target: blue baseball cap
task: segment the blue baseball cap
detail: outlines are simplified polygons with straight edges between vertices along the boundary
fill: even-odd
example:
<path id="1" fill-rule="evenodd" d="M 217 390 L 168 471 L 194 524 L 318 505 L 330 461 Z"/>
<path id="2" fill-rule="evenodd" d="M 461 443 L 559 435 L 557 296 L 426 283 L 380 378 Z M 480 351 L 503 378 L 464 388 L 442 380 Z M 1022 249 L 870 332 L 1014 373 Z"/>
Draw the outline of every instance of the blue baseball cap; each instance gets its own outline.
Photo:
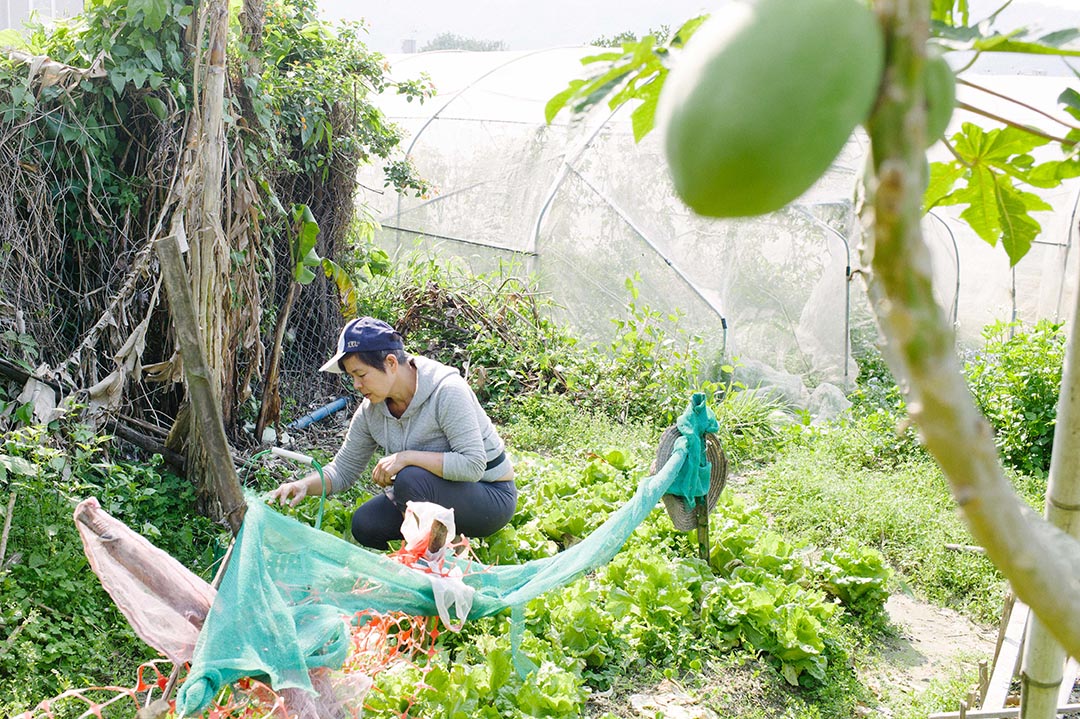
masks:
<path id="1" fill-rule="evenodd" d="M 383 321 L 372 317 L 360 317 L 347 323 L 340 334 L 335 355 L 321 367 L 320 371 L 341 374 L 339 363 L 344 356 L 351 353 L 385 350 L 403 350 L 404 346 L 400 336 L 390 325 Z"/>

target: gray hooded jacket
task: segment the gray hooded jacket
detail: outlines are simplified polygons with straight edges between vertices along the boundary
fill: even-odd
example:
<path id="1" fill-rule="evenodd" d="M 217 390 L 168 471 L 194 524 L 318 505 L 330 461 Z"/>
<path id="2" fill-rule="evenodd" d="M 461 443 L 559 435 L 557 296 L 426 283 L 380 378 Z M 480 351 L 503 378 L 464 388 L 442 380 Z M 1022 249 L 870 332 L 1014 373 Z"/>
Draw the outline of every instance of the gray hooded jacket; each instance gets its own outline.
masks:
<path id="1" fill-rule="evenodd" d="M 422 356 L 409 358 L 417 371 L 417 389 L 409 405 L 400 418 L 393 417 L 384 401 L 374 405 L 365 399 L 353 417 L 344 442 L 332 461 L 323 470 L 334 493 L 352 486 L 366 468 L 375 450 L 380 448 L 387 454 L 408 450 L 443 452 L 443 476 L 446 480 L 469 482 L 499 480 L 511 470 L 511 463 L 504 453 L 504 444 L 473 392 L 458 370 Z"/>

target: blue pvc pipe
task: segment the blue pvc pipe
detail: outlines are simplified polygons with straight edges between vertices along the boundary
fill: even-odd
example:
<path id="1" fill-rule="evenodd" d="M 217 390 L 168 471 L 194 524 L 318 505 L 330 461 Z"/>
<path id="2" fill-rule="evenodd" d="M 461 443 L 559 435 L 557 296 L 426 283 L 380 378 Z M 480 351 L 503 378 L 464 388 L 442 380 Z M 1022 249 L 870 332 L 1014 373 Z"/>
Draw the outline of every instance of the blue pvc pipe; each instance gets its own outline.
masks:
<path id="1" fill-rule="evenodd" d="M 320 420 L 346 407 L 348 399 L 347 397 L 339 397 L 333 401 L 298 419 L 286 425 L 288 429 L 303 429 Z"/>

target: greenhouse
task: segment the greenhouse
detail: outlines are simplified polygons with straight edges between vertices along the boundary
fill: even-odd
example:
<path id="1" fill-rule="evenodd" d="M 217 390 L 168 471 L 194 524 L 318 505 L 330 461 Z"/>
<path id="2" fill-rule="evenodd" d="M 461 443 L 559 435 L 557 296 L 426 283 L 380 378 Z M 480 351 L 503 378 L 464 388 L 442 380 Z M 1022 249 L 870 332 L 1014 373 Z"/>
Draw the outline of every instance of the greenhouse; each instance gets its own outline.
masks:
<path id="1" fill-rule="evenodd" d="M 430 196 L 418 199 L 378 191 L 380 178 L 362 175 L 360 200 L 371 207 L 381 226 L 377 240 L 394 253 L 435 246 L 440 257 L 457 257 L 475 272 L 508 265 L 534 275 L 563 309 L 566 321 L 598 340 L 605 340 L 627 301 L 626 279 L 639 274 L 640 301 L 656 308 L 684 310 L 686 326 L 701 334 L 711 352 L 803 378 L 811 387 L 823 381 L 848 388 L 858 374 L 849 350 L 851 332 L 871 327 L 862 282 L 857 279 L 859 234 L 854 199 L 869 144 L 860 128 L 827 174 L 797 202 L 778 213 L 746 219 L 718 220 L 696 216 L 674 195 L 657 131 L 635 144 L 627 105 L 612 113 L 602 106 L 581 118 L 564 111 L 549 125 L 544 122 L 544 104 L 584 72 L 580 59 L 596 53 L 596 48 L 583 47 L 524 52 L 434 52 L 390 57 L 396 78 L 431 77 L 437 94 L 422 106 L 387 93 L 378 103 L 408 133 L 407 151 L 420 173 L 435 186 Z M 933 251 L 937 300 L 954 321 L 961 342 L 975 343 L 983 326 L 996 320 L 1066 319 L 1077 281 L 1077 256 L 1072 250 L 1079 185 L 1075 180 L 1045 194 L 1054 211 L 1038 215 L 1044 231 L 1029 254 L 1013 269 L 1001 249 L 990 247 L 947 207 L 929 213 L 923 226 Z M 1053 107 L 1065 78 L 1038 76 L 974 76 L 972 82 L 1035 107 Z M 1031 111 L 965 87 L 960 98 L 1025 124 L 1045 119 Z M 952 118 L 951 131 L 977 118 L 960 110 Z M 942 159 L 948 152 L 938 144 L 930 159 Z"/>

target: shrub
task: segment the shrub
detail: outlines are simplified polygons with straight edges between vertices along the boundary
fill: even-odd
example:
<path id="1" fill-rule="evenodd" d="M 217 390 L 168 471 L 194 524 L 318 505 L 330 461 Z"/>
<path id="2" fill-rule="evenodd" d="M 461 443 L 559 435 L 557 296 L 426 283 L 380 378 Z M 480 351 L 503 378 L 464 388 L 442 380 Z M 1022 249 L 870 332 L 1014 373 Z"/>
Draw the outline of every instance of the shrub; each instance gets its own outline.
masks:
<path id="1" fill-rule="evenodd" d="M 648 422 L 664 425 L 673 423 L 696 390 L 712 394 L 719 386 L 702 378 L 709 373 L 701 354 L 702 338 L 681 329 L 679 312 L 665 314 L 639 302 L 634 277 L 625 282 L 630 296 L 625 317 L 613 319 L 616 334 L 607 348 L 580 344 L 571 329 L 550 319 L 555 308 L 551 300 L 533 288 L 529 280 L 513 275 L 514 267 L 475 276 L 423 254 L 407 256 L 389 275 L 372 281 L 358 311 L 385 319 L 403 333 L 410 350 L 462 369 L 490 416 L 497 421 L 508 421 L 519 402 L 539 395 L 563 395 L 576 406 L 622 423 Z"/>
<path id="2" fill-rule="evenodd" d="M 1061 324 L 1042 319 L 1026 331 L 1020 322 L 996 322 L 983 330 L 984 346 L 965 362 L 965 372 L 977 405 L 993 426 L 997 445 L 1004 463 L 1024 473 L 1044 476 L 1049 470 L 1065 349 L 1065 336 Z"/>

